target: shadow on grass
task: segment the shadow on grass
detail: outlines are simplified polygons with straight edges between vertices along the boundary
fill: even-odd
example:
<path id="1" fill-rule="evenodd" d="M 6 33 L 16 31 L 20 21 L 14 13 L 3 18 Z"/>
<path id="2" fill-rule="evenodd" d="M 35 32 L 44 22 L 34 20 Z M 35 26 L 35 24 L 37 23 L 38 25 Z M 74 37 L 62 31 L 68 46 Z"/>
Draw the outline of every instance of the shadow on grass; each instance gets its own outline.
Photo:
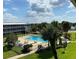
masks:
<path id="1" fill-rule="evenodd" d="M 14 52 L 18 55 L 22 54 L 21 53 L 16 51 L 17 50 L 11 50 Z"/>
<path id="2" fill-rule="evenodd" d="M 38 54 L 38 58 L 41 59 L 48 59 L 53 58 L 53 54 L 51 50 L 51 48 L 48 48 L 41 51 L 35 53 Z"/>
<path id="3" fill-rule="evenodd" d="M 12 48 L 11 49 L 8 45 L 4 45 L 6 46 L 3 46 L 3 52 L 6 52 L 11 50 Z"/>
<path id="4" fill-rule="evenodd" d="M 20 50 L 22 50 L 17 48 L 19 47 L 11 47 L 7 45 L 6 44 L 3 48 L 3 52 L 13 51 L 14 52 L 18 55 L 22 53 L 21 52 Z"/>

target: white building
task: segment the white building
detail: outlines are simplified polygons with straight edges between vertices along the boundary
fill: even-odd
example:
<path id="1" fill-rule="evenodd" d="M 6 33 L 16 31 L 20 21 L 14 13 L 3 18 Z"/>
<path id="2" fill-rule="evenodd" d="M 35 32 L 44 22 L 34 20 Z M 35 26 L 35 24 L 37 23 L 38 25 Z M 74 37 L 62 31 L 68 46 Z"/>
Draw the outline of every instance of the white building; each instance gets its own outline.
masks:
<path id="1" fill-rule="evenodd" d="M 3 34 L 14 33 L 23 33 L 28 32 L 29 28 L 30 30 L 30 25 L 28 25 L 24 23 L 4 23 L 3 26 Z"/>

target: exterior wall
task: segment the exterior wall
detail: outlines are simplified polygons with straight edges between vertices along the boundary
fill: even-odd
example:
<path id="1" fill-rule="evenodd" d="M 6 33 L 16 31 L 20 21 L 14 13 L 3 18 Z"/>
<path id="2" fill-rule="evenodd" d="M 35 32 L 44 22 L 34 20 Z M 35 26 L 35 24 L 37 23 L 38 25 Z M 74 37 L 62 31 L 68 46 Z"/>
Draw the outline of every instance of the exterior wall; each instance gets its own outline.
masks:
<path id="1" fill-rule="evenodd" d="M 13 33 L 11 32 L 16 33 L 24 33 L 25 31 L 28 32 L 29 25 L 23 24 L 4 24 L 3 27 L 3 33 L 4 35 L 9 33 Z"/>

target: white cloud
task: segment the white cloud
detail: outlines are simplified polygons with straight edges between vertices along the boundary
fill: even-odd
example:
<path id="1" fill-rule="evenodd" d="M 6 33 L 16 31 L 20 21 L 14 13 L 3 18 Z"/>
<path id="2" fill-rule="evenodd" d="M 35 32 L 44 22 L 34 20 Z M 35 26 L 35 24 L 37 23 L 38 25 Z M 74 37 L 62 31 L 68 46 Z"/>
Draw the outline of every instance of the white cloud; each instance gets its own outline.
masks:
<path id="1" fill-rule="evenodd" d="M 69 1 L 68 0 L 69 4 L 68 8 L 74 8 L 74 5 Z"/>
<path id="2" fill-rule="evenodd" d="M 2 0 L 8 2 L 13 1 L 11 0 Z"/>
<path id="3" fill-rule="evenodd" d="M 27 12 L 26 18 L 30 20 L 27 22 L 46 22 L 44 21 L 48 22 L 51 22 L 52 20 L 58 18 L 54 15 L 53 8 L 53 7 L 62 6 L 65 4 L 66 0 L 26 0 L 29 4 L 31 9 L 29 9 L 31 10 Z M 26 21 L 27 21 L 27 20 L 26 19 Z"/>
<path id="4" fill-rule="evenodd" d="M 17 22 L 18 18 L 10 13 L 6 12 L 3 14 L 3 21 L 4 23 L 9 22 Z"/>
<path id="5" fill-rule="evenodd" d="M 40 17 L 46 17 L 53 16 L 55 14 L 52 12 L 41 12 L 39 13 L 35 11 L 30 11 L 32 10 L 28 11 L 27 10 L 27 15 L 25 16 L 29 17 L 33 17 L 40 16 L 38 17 L 42 16 Z"/>
<path id="6" fill-rule="evenodd" d="M 7 9 L 3 8 L 3 12 L 7 12 Z"/>
<path id="7" fill-rule="evenodd" d="M 35 23 L 46 22 L 44 21 L 49 22 L 51 21 L 52 18 L 53 20 L 54 13 L 48 12 L 41 12 L 39 13 L 35 11 L 30 10 L 30 11 L 27 12 L 26 18 L 25 22 L 31 23 Z M 27 21 L 27 19 L 28 19 L 28 20 Z"/>
<path id="8" fill-rule="evenodd" d="M 18 8 L 13 7 L 12 10 L 17 11 L 18 11 Z"/>
<path id="9" fill-rule="evenodd" d="M 3 3 L 7 5 L 12 3 L 14 1 L 10 0 L 3 0 Z"/>
<path id="10" fill-rule="evenodd" d="M 63 15 L 59 16 L 55 16 L 56 19 L 61 19 L 57 21 L 59 21 L 59 22 L 63 21 L 76 22 L 76 16 L 75 11 L 76 13 L 75 9 L 70 9 L 70 10 L 64 13 Z M 74 15 L 70 14 L 73 13 L 74 13 Z"/>
<path id="11" fill-rule="evenodd" d="M 68 11 L 66 12 L 67 14 L 62 15 L 63 16 L 58 16 L 54 15 L 53 9 L 54 7 L 63 6 L 67 0 L 27 0 L 28 4 L 29 2 L 30 8 L 29 6 L 30 10 L 28 10 L 26 14 L 26 18 L 22 19 L 24 18 L 20 19 L 12 14 L 10 13 L 4 13 L 4 22 L 22 22 L 26 23 L 24 22 L 31 23 L 35 23 L 46 22 L 50 22 L 54 20 L 60 21 L 60 23 L 63 19 L 66 20 L 64 19 L 68 20 L 66 19 L 68 13 L 69 13 L 74 11 L 72 10 L 73 11 Z M 14 7 L 11 9 L 16 11 L 19 9 Z M 4 11 L 6 11 L 5 9 Z M 12 1 L 13 0 L 11 0 L 11 1 Z"/>
<path id="12" fill-rule="evenodd" d="M 73 12 L 76 12 L 76 10 L 72 9 L 68 11 L 66 11 L 66 14 Z"/>
<path id="13" fill-rule="evenodd" d="M 30 6 L 33 11 L 42 12 L 46 12 L 51 10 L 49 9 L 53 9 L 51 8 L 56 6 L 57 7 L 58 6 L 63 6 L 61 5 L 65 4 L 66 0 L 27 0 L 25 1 L 29 2 Z"/>

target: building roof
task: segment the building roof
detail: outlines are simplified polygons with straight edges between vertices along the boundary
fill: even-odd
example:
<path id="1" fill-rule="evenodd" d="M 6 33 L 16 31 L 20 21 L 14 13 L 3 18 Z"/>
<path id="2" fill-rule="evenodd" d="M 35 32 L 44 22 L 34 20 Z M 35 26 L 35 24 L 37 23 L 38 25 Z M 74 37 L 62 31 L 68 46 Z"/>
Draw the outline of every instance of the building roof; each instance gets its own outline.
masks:
<path id="1" fill-rule="evenodd" d="M 27 23 L 3 23 L 3 25 L 18 25 L 22 24 L 22 25 Z"/>

